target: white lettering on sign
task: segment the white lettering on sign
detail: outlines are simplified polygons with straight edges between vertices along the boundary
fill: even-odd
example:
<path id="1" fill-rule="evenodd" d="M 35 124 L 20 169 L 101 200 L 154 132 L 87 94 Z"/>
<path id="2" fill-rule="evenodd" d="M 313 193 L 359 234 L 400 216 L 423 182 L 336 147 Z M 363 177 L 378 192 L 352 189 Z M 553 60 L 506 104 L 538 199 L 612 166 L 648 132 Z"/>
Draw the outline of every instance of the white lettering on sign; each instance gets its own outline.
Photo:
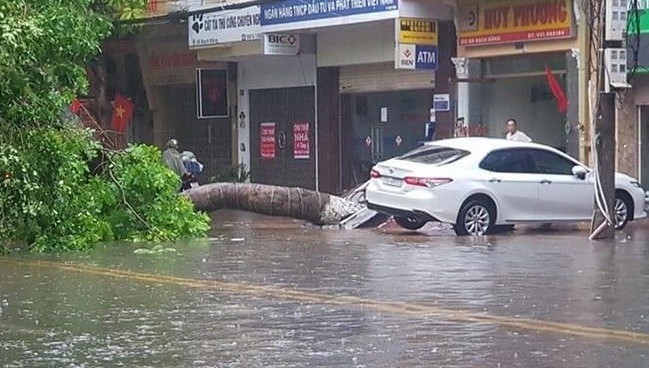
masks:
<path id="1" fill-rule="evenodd" d="M 417 56 L 417 63 L 428 64 L 432 64 L 434 63 L 436 59 L 435 57 L 435 53 L 430 51 L 420 51 Z"/>
<path id="2" fill-rule="evenodd" d="M 331 17 L 338 17 L 358 14 L 397 10 L 398 8 L 398 0 L 283 0 L 285 1 L 269 2 L 262 5 L 262 23 L 264 25 L 298 21 L 319 19 Z"/>

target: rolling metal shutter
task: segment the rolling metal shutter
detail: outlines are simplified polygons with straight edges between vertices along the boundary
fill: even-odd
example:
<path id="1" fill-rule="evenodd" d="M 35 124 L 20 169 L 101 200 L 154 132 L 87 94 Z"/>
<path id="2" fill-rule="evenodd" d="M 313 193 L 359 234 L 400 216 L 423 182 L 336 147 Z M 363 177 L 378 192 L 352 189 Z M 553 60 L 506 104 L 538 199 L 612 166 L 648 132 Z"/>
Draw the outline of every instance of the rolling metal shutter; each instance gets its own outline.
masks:
<path id="1" fill-rule="evenodd" d="M 412 70 L 394 69 L 394 62 L 384 63 L 343 66 L 340 69 L 340 93 L 359 93 L 401 90 L 430 89 L 434 88 L 435 75 L 434 71 L 428 70 Z"/>

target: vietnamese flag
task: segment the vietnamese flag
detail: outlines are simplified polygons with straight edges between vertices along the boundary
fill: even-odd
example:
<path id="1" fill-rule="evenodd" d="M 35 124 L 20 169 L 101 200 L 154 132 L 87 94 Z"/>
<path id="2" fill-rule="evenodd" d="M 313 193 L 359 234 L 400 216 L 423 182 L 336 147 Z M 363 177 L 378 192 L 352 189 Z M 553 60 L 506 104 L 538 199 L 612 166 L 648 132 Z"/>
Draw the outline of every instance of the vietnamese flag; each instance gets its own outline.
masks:
<path id="1" fill-rule="evenodd" d="M 81 101 L 77 98 L 75 98 L 72 102 L 70 106 L 70 111 L 74 114 L 78 114 L 82 107 Z"/>
<path id="2" fill-rule="evenodd" d="M 568 101 L 566 96 L 562 88 L 552 72 L 552 70 L 545 64 L 545 71 L 548 83 L 552 93 L 557 100 L 558 110 L 563 113 L 565 113 L 567 109 L 568 105 Z"/>
<path id="3" fill-rule="evenodd" d="M 123 96 L 118 92 L 115 95 L 115 96 L 111 126 L 113 130 L 119 133 L 123 133 L 125 129 L 133 114 L 134 108 L 134 104 Z"/>

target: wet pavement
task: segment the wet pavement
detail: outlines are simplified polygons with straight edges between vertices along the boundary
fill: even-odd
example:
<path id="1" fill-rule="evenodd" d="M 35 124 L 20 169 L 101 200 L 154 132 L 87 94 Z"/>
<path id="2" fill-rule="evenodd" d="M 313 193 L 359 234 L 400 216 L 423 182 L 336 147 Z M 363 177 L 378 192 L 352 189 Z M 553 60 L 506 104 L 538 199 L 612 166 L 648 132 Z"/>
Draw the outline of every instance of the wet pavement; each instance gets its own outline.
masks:
<path id="1" fill-rule="evenodd" d="M 512 233 L 482 238 L 456 238 L 448 230 L 432 225 L 420 233 L 408 233 L 389 224 L 381 229 L 346 231 L 321 229 L 286 219 L 271 219 L 242 213 L 224 212 L 216 215 L 212 238 L 172 245 L 178 253 L 133 254 L 140 245 L 108 245 L 86 253 L 54 255 L 15 255 L 0 257 L 0 367 L 499 367 L 647 367 L 649 359 L 649 224 L 633 224 L 614 241 L 590 243 L 586 232 L 560 226 L 550 230 L 528 227 Z"/>

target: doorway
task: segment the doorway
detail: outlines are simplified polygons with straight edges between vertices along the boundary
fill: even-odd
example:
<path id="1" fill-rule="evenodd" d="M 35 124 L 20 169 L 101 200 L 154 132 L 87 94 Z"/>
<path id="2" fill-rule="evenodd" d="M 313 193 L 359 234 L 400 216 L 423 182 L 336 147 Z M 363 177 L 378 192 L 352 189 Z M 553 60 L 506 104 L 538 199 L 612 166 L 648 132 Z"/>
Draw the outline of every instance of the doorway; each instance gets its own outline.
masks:
<path id="1" fill-rule="evenodd" d="M 349 166 L 342 170 L 346 175 L 343 179 L 347 187 L 353 187 L 369 179 L 369 173 L 373 165 L 378 162 L 401 155 L 416 147 L 418 143 L 424 139 L 426 123 L 430 121 L 430 109 L 432 104 L 433 90 L 413 90 L 344 94 L 341 103 L 343 142 L 342 152 L 343 164 Z"/>
<path id="2" fill-rule="evenodd" d="M 315 189 L 316 178 L 315 173 L 315 96 L 313 87 L 296 87 L 288 88 L 251 90 L 249 95 L 251 131 L 251 181 L 255 183 Z M 309 142 L 306 146 L 296 149 L 295 128 L 297 124 L 304 129 L 300 130 L 307 135 L 299 139 L 302 144 Z"/>

